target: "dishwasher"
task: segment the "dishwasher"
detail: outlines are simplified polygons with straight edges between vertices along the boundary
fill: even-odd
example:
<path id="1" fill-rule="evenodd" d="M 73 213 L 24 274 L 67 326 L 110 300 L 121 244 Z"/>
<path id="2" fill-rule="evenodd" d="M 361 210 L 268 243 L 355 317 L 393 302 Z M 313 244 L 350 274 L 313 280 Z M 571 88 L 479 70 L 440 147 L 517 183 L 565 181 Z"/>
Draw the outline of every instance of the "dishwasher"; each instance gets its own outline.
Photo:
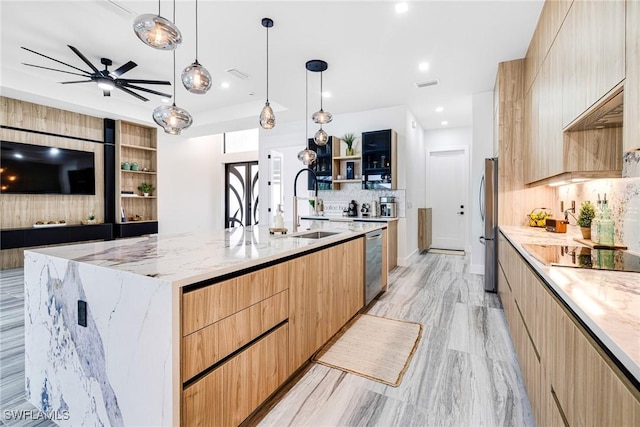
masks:
<path id="1" fill-rule="evenodd" d="M 368 305 L 382 290 L 382 230 L 376 230 L 365 235 L 365 292 L 365 305 Z"/>

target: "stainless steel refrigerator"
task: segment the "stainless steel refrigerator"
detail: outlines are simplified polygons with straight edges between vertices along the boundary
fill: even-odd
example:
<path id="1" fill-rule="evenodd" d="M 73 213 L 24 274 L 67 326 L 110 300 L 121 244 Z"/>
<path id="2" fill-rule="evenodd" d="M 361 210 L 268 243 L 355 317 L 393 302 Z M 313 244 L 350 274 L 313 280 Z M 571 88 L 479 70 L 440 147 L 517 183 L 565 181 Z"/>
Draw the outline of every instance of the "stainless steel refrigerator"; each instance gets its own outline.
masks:
<path id="1" fill-rule="evenodd" d="M 498 158 L 485 158 L 484 174 L 481 181 L 479 196 L 480 210 L 484 227 L 484 234 L 480 238 L 481 243 L 485 246 L 485 262 L 484 285 L 485 291 L 493 292 L 497 292 L 497 242 L 498 210 Z"/>

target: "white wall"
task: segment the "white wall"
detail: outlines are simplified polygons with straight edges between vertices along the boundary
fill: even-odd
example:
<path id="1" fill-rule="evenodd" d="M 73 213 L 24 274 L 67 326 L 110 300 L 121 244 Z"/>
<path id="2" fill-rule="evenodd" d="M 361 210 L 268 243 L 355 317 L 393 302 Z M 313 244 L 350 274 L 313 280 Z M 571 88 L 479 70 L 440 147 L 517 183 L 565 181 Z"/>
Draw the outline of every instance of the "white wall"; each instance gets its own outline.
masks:
<path id="1" fill-rule="evenodd" d="M 258 160 L 258 152 L 223 154 L 223 134 L 193 138 L 169 135 L 158 131 L 158 183 L 157 187 L 159 230 L 159 234 L 171 234 L 224 228 L 224 185 L 225 163 Z"/>
<path id="2" fill-rule="evenodd" d="M 409 258 L 413 255 L 418 253 L 418 218 L 417 209 L 427 207 L 426 200 L 426 194 L 424 189 L 427 179 L 425 163 L 426 159 L 426 151 L 424 133 L 423 128 L 419 125 L 411 112 L 407 111 L 405 127 L 405 138 L 404 151 L 405 167 L 400 167 L 401 171 L 404 168 L 406 187 L 406 221 L 399 223 L 399 235 L 406 236 L 406 252 L 399 255 L 399 264 L 404 266 L 409 265 Z"/>
<path id="3" fill-rule="evenodd" d="M 484 158 L 492 157 L 493 147 L 493 92 L 484 92 L 473 96 L 473 113 L 471 159 L 470 181 L 471 195 L 470 213 L 471 219 L 471 226 L 470 241 L 471 245 L 470 272 L 477 274 L 484 274 L 484 247 L 479 240 L 479 236 L 483 235 L 484 228 L 480 213 L 479 202 L 480 181 L 484 171 Z"/>

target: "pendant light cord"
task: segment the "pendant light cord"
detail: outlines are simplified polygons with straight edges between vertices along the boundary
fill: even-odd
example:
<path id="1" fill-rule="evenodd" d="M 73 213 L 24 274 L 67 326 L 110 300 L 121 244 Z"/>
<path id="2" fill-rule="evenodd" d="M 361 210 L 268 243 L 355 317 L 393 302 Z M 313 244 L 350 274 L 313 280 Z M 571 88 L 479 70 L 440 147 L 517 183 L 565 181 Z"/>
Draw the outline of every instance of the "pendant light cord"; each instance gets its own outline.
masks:
<path id="1" fill-rule="evenodd" d="M 195 3 L 195 30 L 196 36 L 195 40 L 196 52 L 195 59 L 197 63 L 198 59 L 198 1 L 196 0 Z"/>
<path id="2" fill-rule="evenodd" d="M 173 106 L 175 106 L 176 94 L 175 73 L 176 75 L 176 59 L 175 50 L 173 50 L 173 95 Z"/>
<path id="3" fill-rule="evenodd" d="M 269 99 L 269 33 L 269 26 L 267 26 L 266 29 L 267 32 L 266 37 L 266 78 L 267 82 L 266 87 L 266 100 L 268 103 Z"/>
<path id="4" fill-rule="evenodd" d="M 158 16 L 162 16 L 160 15 L 161 13 L 161 7 L 160 0 L 158 0 Z"/>
<path id="5" fill-rule="evenodd" d="M 320 87 L 321 91 L 320 90 L 321 100 L 321 112 L 323 109 L 323 72 L 320 73 L 321 77 L 321 83 Z"/>
<path id="6" fill-rule="evenodd" d="M 308 76 L 308 71 L 306 71 L 305 76 L 305 136 L 306 146 L 307 150 L 309 150 L 308 125 Z"/>

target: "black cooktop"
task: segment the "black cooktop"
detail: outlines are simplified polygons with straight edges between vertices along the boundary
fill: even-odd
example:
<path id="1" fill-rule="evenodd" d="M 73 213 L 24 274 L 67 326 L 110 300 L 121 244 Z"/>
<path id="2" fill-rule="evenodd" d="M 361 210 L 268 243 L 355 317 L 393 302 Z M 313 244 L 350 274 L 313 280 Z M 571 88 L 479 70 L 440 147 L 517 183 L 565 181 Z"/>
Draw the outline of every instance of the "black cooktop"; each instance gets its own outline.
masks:
<path id="1" fill-rule="evenodd" d="M 561 266 L 590 269 L 632 272 L 640 272 L 640 256 L 630 252 L 621 250 L 603 249 L 592 249 L 587 247 L 566 245 L 553 245 L 523 244 L 523 247 L 532 255 L 545 264 L 555 266 Z"/>

